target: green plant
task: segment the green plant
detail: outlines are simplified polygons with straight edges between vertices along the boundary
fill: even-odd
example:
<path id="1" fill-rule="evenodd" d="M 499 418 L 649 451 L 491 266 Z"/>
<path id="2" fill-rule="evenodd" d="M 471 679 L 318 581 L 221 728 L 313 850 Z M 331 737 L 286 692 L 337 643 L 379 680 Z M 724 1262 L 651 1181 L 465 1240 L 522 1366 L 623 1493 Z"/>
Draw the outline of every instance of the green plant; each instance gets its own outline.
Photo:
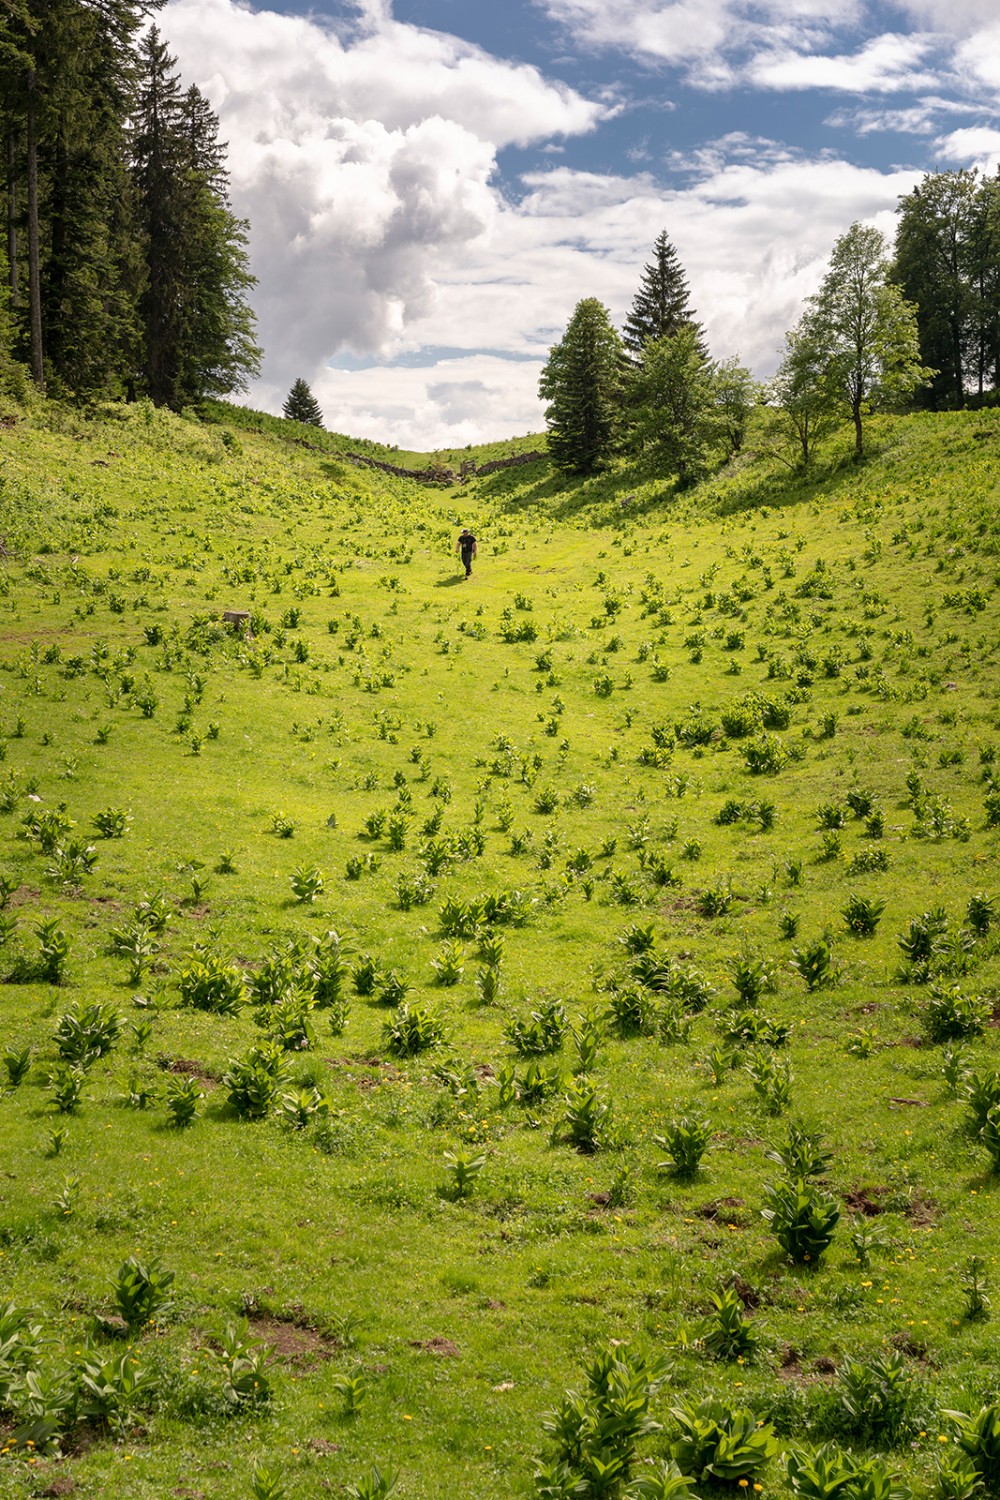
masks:
<path id="1" fill-rule="evenodd" d="M 609 1496 L 620 1493 L 637 1455 L 637 1441 L 660 1430 L 660 1425 L 649 1412 L 650 1402 L 666 1378 L 663 1367 L 620 1345 L 593 1357 L 586 1371 L 586 1387 L 583 1392 L 567 1391 L 559 1407 L 542 1419 L 542 1427 L 555 1446 L 554 1462 L 540 1466 L 536 1474 L 536 1491 L 540 1496 L 577 1495 Z"/>
<path id="2" fill-rule="evenodd" d="M 397 1484 L 397 1476 L 390 1470 L 382 1471 L 377 1465 L 373 1465 L 370 1473 L 355 1484 L 348 1484 L 346 1494 L 353 1500 L 386 1500 Z"/>
<path id="3" fill-rule="evenodd" d="M 852 893 L 841 913 L 848 929 L 857 936 L 870 937 L 874 935 L 885 908 L 885 901 L 860 896 Z"/>
<path id="4" fill-rule="evenodd" d="M 192 1123 L 196 1115 L 198 1103 L 204 1096 L 198 1079 L 190 1076 L 183 1078 L 170 1078 L 167 1082 L 164 1101 L 170 1125 L 179 1129 L 185 1128 Z"/>
<path id="5" fill-rule="evenodd" d="M 840 1216 L 840 1208 L 833 1197 L 821 1191 L 800 1177 L 794 1181 L 783 1181 L 776 1184 L 765 1184 L 764 1191 L 767 1203 L 760 1213 L 787 1254 L 796 1264 L 815 1264 L 831 1242 Z"/>
<path id="6" fill-rule="evenodd" d="M 302 865 L 296 869 L 290 878 L 293 893 L 297 902 L 304 904 L 312 904 L 324 890 L 324 878 L 316 865 L 306 867 Z"/>
<path id="7" fill-rule="evenodd" d="M 224 1399 L 233 1406 L 254 1407 L 266 1403 L 271 1397 L 271 1383 L 267 1367 L 274 1351 L 262 1340 L 248 1336 L 248 1324 L 244 1320 L 227 1324 L 219 1341 L 219 1357 L 222 1369 L 222 1389 Z"/>
<path id="8" fill-rule="evenodd" d="M 53 1202 L 54 1208 L 64 1217 L 69 1217 L 74 1214 L 79 1201 L 81 1190 L 81 1180 L 78 1174 L 69 1174 L 64 1178 L 62 1187 L 56 1195 Z"/>
<path id="9" fill-rule="evenodd" d="M 791 1120 L 788 1124 L 786 1143 L 782 1146 L 773 1146 L 765 1151 L 765 1158 L 781 1166 L 790 1180 L 806 1179 L 824 1176 L 833 1158 L 832 1153 L 822 1149 L 822 1134 L 818 1131 L 811 1130 L 801 1122 Z"/>
<path id="10" fill-rule="evenodd" d="M 441 1045 L 445 1039 L 444 1023 L 436 1013 L 419 1004 L 410 1005 L 404 1002 L 398 1006 L 390 1020 L 384 1024 L 382 1032 L 383 1043 L 388 1050 L 398 1056 L 411 1056 Z"/>
<path id="11" fill-rule="evenodd" d="M 661 1170 L 670 1170 L 674 1175 L 683 1180 L 691 1179 L 699 1170 L 702 1158 L 711 1141 L 712 1127 L 709 1121 L 691 1116 L 684 1116 L 668 1124 L 663 1135 L 653 1135 L 653 1142 L 669 1153 L 670 1161 L 659 1163 Z"/>
<path id="12" fill-rule="evenodd" d="M 116 839 L 124 837 L 128 830 L 131 820 L 131 813 L 123 809 L 110 807 L 95 814 L 93 821 L 98 835 L 105 839 Z"/>
<path id="13" fill-rule="evenodd" d="M 464 946 L 459 940 L 451 940 L 443 945 L 436 957 L 431 960 L 431 965 L 435 973 L 437 983 L 449 987 L 459 983 L 464 972 L 465 950 Z"/>
<path id="14" fill-rule="evenodd" d="M 75 1004 L 59 1018 L 54 1035 L 54 1040 L 60 1056 L 66 1063 L 80 1063 L 84 1067 L 109 1052 L 120 1034 L 122 1023 L 120 1015 L 109 1007 L 98 1003 L 82 1006 Z"/>
<path id="15" fill-rule="evenodd" d="M 287 1080 L 288 1073 L 283 1050 L 279 1043 L 270 1043 L 264 1046 L 252 1047 L 241 1059 L 231 1059 L 221 1081 L 226 1090 L 229 1102 L 241 1118 L 255 1120 L 263 1119 L 269 1114 L 280 1091 Z"/>
<path id="16" fill-rule="evenodd" d="M 539 1055 L 560 1050 L 570 1025 L 564 1008 L 560 1002 L 547 1002 L 536 1011 L 531 1011 L 529 1021 L 513 1020 L 504 1029 L 504 1038 L 519 1055 Z"/>
<path id="17" fill-rule="evenodd" d="M 485 1152 L 474 1155 L 463 1149 L 445 1152 L 445 1168 L 450 1195 L 456 1199 L 470 1196 L 477 1180 L 486 1162 Z"/>
<path id="18" fill-rule="evenodd" d="M 178 979 L 182 1004 L 221 1015 L 234 1015 L 243 1007 L 248 997 L 246 982 L 241 970 L 209 952 L 201 957 L 192 957 L 180 972 Z"/>
<path id="19" fill-rule="evenodd" d="M 172 1306 L 171 1290 L 176 1273 L 162 1269 L 160 1259 L 155 1258 L 145 1263 L 132 1255 L 122 1263 L 112 1287 L 116 1310 L 130 1331 L 143 1327 L 169 1312 Z"/>
<path id="20" fill-rule="evenodd" d="M 791 966 L 804 982 L 809 992 L 835 984 L 837 977 L 829 944 L 825 940 L 820 939 L 804 948 L 793 950 Z"/>
<path id="21" fill-rule="evenodd" d="M 769 1115 L 780 1115 L 791 1101 L 791 1086 L 794 1078 L 789 1060 L 757 1050 L 744 1067 L 751 1080 L 754 1090 Z"/>
<path id="22" fill-rule="evenodd" d="M 771 1424 L 761 1423 L 748 1411 L 733 1408 L 719 1400 L 710 1399 L 670 1410 L 681 1429 L 681 1436 L 671 1444 L 670 1452 L 682 1473 L 698 1481 L 704 1480 L 732 1484 L 755 1479 L 778 1450 Z"/>
<path id="23" fill-rule="evenodd" d="M 960 1094 L 970 1111 L 972 1118 L 972 1127 L 977 1135 L 981 1132 L 991 1111 L 1000 1105 L 1000 1071 L 990 1070 L 982 1073 L 968 1072 L 964 1077 L 960 1090 Z"/>
<path id="24" fill-rule="evenodd" d="M 747 1360 L 752 1358 L 758 1345 L 758 1337 L 746 1318 L 744 1305 L 736 1289 L 731 1286 L 711 1295 L 713 1311 L 700 1326 L 698 1333 L 698 1344 L 713 1358 L 729 1360 Z"/>
<path id="25" fill-rule="evenodd" d="M 989 1315 L 990 1299 L 988 1292 L 988 1284 L 984 1276 L 984 1261 L 977 1255 L 972 1255 L 959 1275 L 959 1282 L 965 1301 L 963 1316 L 967 1321 L 985 1320 Z"/>
<path id="26" fill-rule="evenodd" d="M 892 1446 L 907 1433 L 910 1411 L 913 1404 L 913 1383 L 906 1361 L 897 1350 L 874 1354 L 865 1359 L 850 1361 L 838 1368 L 837 1377 L 839 1400 L 852 1438 Z"/>
<path id="27" fill-rule="evenodd" d="M 755 956 L 749 953 L 743 953 L 732 960 L 728 967 L 730 976 L 739 1000 L 744 1007 L 755 1006 L 765 994 L 774 993 L 777 988 L 777 975 L 773 966 L 766 958 Z"/>
<path id="28" fill-rule="evenodd" d="M 285 1500 L 286 1492 L 280 1469 L 266 1465 L 255 1459 L 252 1466 L 250 1477 L 250 1487 L 253 1500 Z"/>
<path id="29" fill-rule="evenodd" d="M 969 926 L 978 936 L 985 936 L 997 921 L 998 913 L 995 899 L 985 893 L 980 892 L 971 896 L 967 904 L 966 919 Z"/>
<path id="30" fill-rule="evenodd" d="M 30 1042 L 21 1048 L 9 1045 L 5 1048 L 2 1061 L 7 1075 L 7 1082 L 11 1088 L 17 1088 L 27 1076 L 30 1070 L 33 1052 Z"/>
<path id="31" fill-rule="evenodd" d="M 61 984 L 65 974 L 65 969 L 69 953 L 69 942 L 56 917 L 37 924 L 34 931 L 40 945 L 40 955 L 37 971 L 37 978 L 52 985 Z"/>
<path id="32" fill-rule="evenodd" d="M 940 1415 L 954 1425 L 957 1445 L 970 1461 L 987 1493 L 996 1494 L 1000 1488 L 1000 1403 L 994 1403 L 980 1408 L 979 1412 L 971 1415 L 956 1410 L 941 1410 Z"/>
<path id="33" fill-rule="evenodd" d="M 85 1072 L 81 1066 L 62 1064 L 52 1070 L 47 1081 L 51 1090 L 53 1103 L 58 1113 L 73 1113 L 79 1104 L 85 1081 Z"/>
<path id="34" fill-rule="evenodd" d="M 921 1022 L 929 1039 L 935 1043 L 981 1035 L 990 1017 L 991 1005 L 980 997 L 972 997 L 964 994 L 958 985 L 947 986 L 932 984 L 921 1013 Z"/>
<path id="35" fill-rule="evenodd" d="M 133 1349 L 104 1359 L 97 1351 L 87 1351 L 79 1360 L 73 1373 L 77 1394 L 77 1415 L 80 1420 L 93 1422 L 121 1431 L 137 1406 L 151 1397 L 156 1392 L 157 1380 L 155 1372 L 141 1363 Z"/>
<path id="36" fill-rule="evenodd" d="M 353 1376 L 343 1375 L 334 1376 L 332 1382 L 333 1387 L 343 1398 L 345 1416 L 352 1417 L 359 1411 L 367 1395 L 367 1384 L 362 1373 Z"/>
<path id="37" fill-rule="evenodd" d="M 591 1154 L 613 1143 L 613 1107 L 611 1102 L 603 1097 L 593 1085 L 582 1079 L 573 1083 L 564 1097 L 565 1110 L 553 1133 L 553 1140 L 565 1140 L 581 1153 Z"/>

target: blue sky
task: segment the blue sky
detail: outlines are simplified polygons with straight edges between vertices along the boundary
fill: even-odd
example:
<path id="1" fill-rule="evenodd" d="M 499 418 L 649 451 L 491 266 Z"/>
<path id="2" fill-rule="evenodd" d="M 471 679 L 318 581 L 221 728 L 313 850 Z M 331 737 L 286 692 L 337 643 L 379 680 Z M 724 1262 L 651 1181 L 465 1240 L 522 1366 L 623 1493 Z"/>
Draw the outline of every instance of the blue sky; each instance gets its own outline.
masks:
<path id="1" fill-rule="evenodd" d="M 1000 6 L 996 0 L 459 0 L 333 0 L 310 10 L 286 0 L 266 8 L 228 0 L 169 0 L 161 23 L 187 78 L 206 90 L 229 141 L 234 205 L 249 221 L 265 372 L 247 399 L 275 411 L 298 375 L 308 379 L 332 428 L 427 450 L 540 428 L 537 373 L 580 297 L 601 296 L 619 322 L 625 315 L 654 238 L 666 228 L 688 273 L 694 303 L 717 358 L 738 354 L 761 376 L 773 369 L 782 337 L 821 278 L 833 240 L 858 218 L 892 234 L 895 202 L 929 169 L 996 168 L 1000 155 Z"/>

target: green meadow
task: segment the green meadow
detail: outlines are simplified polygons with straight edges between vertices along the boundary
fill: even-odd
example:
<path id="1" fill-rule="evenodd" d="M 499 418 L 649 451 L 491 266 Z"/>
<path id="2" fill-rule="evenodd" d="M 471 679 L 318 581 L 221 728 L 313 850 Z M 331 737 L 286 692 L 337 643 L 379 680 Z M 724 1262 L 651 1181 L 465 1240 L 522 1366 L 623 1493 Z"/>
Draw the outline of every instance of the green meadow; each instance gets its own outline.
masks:
<path id="1" fill-rule="evenodd" d="M 394 1470 L 404 1500 L 684 1493 L 658 1475 L 672 1455 L 696 1492 L 964 1500 L 1000 1482 L 1000 1436 L 974 1443 L 956 1416 L 996 1402 L 1000 1151 L 1000 702 L 1000 415 L 991 411 L 872 419 L 870 458 L 854 465 L 844 433 L 807 480 L 753 452 L 692 491 L 640 469 L 567 482 L 543 461 L 433 488 L 347 462 L 348 449 L 397 463 L 493 458 L 545 446 L 541 437 L 465 452 L 405 456 L 221 405 L 199 422 L 140 405 L 85 414 L 39 402 L 0 432 L 0 1496 L 378 1496 L 371 1469 Z M 553 1412 L 607 1350 L 636 1381 L 642 1417 L 621 1468 L 602 1481 Z M 700 1402 L 751 1415 L 735 1467 L 684 1441 Z M 803 1463 L 825 1444 L 854 1465 L 850 1484 L 803 1477 Z M 464 524 L 480 539 L 468 582 L 452 549 Z"/>

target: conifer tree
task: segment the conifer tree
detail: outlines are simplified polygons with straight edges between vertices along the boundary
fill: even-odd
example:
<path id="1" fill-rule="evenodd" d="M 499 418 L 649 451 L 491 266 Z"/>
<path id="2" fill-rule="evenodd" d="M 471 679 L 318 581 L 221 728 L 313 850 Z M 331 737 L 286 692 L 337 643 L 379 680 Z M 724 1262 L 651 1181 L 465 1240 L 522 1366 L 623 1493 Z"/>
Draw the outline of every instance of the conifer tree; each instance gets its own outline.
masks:
<path id="1" fill-rule="evenodd" d="M 579 301 L 562 340 L 552 348 L 539 382 L 539 394 L 547 403 L 548 450 L 555 466 L 565 472 L 588 474 L 597 470 L 612 452 L 620 423 L 622 345 L 606 307 L 596 298 Z"/>
<path id="2" fill-rule="evenodd" d="M 322 411 L 307 382 L 302 378 L 297 378 L 293 384 L 283 406 L 283 415 L 288 419 L 319 427 L 323 427 L 323 416 Z"/>
<path id="3" fill-rule="evenodd" d="M 144 382 L 154 403 L 180 408 L 204 397 L 245 388 L 247 378 L 259 371 L 260 351 L 254 339 L 254 319 L 245 295 L 254 282 L 248 266 L 246 222 L 236 218 L 229 209 L 224 150 L 217 138 L 217 120 L 201 93 L 193 87 L 182 97 L 173 59 L 154 26 L 144 39 L 140 51 L 142 66 L 134 147 L 134 179 L 146 279 L 140 299 L 144 335 Z"/>
<path id="4" fill-rule="evenodd" d="M 684 327 L 689 326 L 695 329 L 704 356 L 701 331 L 689 303 L 689 291 L 685 275 L 673 246 L 663 230 L 653 245 L 653 261 L 645 266 L 640 284 L 624 326 L 623 339 L 629 362 L 641 365 L 645 343 L 678 333 Z"/>

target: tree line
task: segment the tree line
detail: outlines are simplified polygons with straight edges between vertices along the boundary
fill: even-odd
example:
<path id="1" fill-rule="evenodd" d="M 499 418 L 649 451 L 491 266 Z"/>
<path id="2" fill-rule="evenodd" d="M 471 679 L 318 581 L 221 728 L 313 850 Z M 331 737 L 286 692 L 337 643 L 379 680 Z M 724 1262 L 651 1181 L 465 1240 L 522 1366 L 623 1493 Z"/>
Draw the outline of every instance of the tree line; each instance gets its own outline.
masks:
<path id="1" fill-rule="evenodd" d="M 184 88 L 163 38 L 149 19 L 145 0 L 5 0 L 0 15 L 0 181 L 3 185 L 5 231 L 0 246 L 0 374 L 8 386 L 29 380 L 56 397 L 145 397 L 178 410 L 205 397 L 240 390 L 261 365 L 248 294 L 254 283 L 247 254 L 247 224 L 231 212 L 224 142 L 218 140 L 218 120 L 197 87 Z"/>
<path id="2" fill-rule="evenodd" d="M 880 231 L 856 223 L 835 243 L 826 277 L 785 340 L 782 362 L 773 381 L 759 384 L 737 359 L 713 362 L 691 304 L 685 274 L 665 231 L 658 236 L 621 334 L 601 301 L 588 297 L 578 304 L 562 339 L 552 349 L 540 380 L 553 463 L 565 472 L 592 474 L 615 455 L 650 456 L 686 485 L 741 450 L 753 412 L 762 408 L 771 448 L 790 463 L 807 468 L 820 438 L 841 421 L 852 424 L 856 456 L 864 454 L 865 418 L 871 411 L 913 402 L 939 410 L 995 398 L 1000 388 L 1000 177 L 981 179 L 974 170 L 930 174 L 901 202 L 893 254 Z"/>

